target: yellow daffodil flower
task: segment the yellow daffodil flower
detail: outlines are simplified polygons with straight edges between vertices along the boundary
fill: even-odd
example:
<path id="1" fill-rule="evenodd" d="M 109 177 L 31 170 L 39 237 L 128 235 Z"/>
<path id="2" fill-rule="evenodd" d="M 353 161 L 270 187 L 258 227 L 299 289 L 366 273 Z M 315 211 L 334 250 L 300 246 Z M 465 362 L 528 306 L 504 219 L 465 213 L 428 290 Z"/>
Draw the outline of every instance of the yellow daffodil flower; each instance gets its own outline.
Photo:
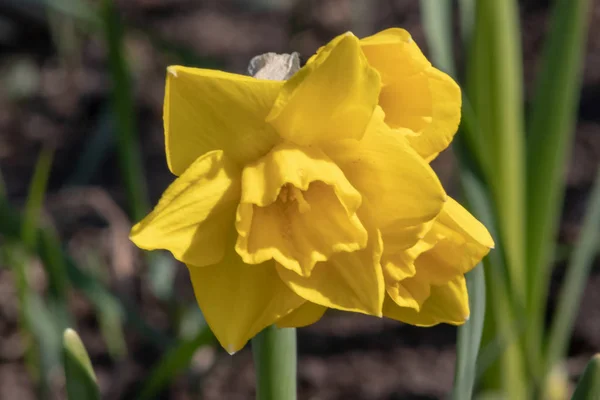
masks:
<path id="1" fill-rule="evenodd" d="M 450 143 L 460 117 L 460 90 L 450 78 L 431 67 L 405 31 L 394 29 L 360 40 L 348 33 L 332 40 L 287 81 L 271 81 L 217 71 L 173 66 L 168 69 L 164 108 L 167 163 L 177 177 L 148 216 L 132 228 L 131 239 L 144 250 L 166 249 L 187 265 L 198 303 L 221 345 L 231 353 L 241 349 L 248 340 L 269 325 L 302 326 L 315 322 L 329 308 L 393 318 L 413 324 L 464 323 L 469 313 L 464 276 L 494 245 L 486 229 L 456 202 L 447 196 L 428 162 Z"/>

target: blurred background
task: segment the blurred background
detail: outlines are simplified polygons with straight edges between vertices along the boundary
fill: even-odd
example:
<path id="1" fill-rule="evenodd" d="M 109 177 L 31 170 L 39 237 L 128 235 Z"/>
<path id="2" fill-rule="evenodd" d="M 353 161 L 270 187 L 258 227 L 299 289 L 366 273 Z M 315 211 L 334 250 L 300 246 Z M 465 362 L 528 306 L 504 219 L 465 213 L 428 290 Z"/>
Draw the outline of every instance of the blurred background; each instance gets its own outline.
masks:
<path id="1" fill-rule="evenodd" d="M 216 345 L 197 308 L 185 268 L 166 254 L 143 254 L 128 241 L 129 229 L 156 201 L 173 178 L 165 163 L 162 118 L 165 70 L 168 65 L 179 64 L 244 73 L 251 56 L 266 52 L 298 52 L 305 58 L 336 35 L 351 29 L 359 38 L 389 27 L 405 27 L 428 55 L 419 0 L 114 0 L 0 0 L 0 399 L 61 399 L 65 396 L 60 354 L 60 333 L 66 325 L 76 328 L 89 352 L 104 399 L 248 399 L 254 396 L 254 373 L 249 346 L 232 358 Z M 299 330 L 299 399 L 442 399 L 452 390 L 457 328 L 445 326 L 424 329 L 364 316 L 330 312 L 317 324 Z M 551 313 L 565 260 L 580 230 L 584 206 L 600 161 L 600 0 L 592 1 L 590 27 L 584 61 L 583 82 L 574 142 L 565 179 L 567 184 L 549 300 Z M 592 354 L 600 351 L 600 264 L 596 258 L 578 313 L 564 371 L 568 379 L 575 380 Z M 521 0 L 519 4 L 526 103 L 530 98 L 549 16 L 549 0 Z M 449 149 L 433 163 L 450 195 L 457 191 L 456 159 Z M 465 62 L 458 27 L 453 28 L 456 63 L 459 68 Z"/>

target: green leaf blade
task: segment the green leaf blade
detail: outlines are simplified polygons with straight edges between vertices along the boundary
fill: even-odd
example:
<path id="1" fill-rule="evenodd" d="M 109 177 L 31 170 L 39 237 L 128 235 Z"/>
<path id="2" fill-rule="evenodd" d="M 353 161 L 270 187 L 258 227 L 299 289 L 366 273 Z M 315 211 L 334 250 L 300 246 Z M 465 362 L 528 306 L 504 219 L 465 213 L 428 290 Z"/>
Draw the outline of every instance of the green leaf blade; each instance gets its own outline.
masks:
<path id="1" fill-rule="evenodd" d="M 596 400 L 600 398 L 600 354 L 596 354 L 590 361 L 586 367 L 573 395 L 571 400 Z"/>
<path id="2" fill-rule="evenodd" d="M 95 374 L 90 360 L 86 350 L 78 334 L 73 329 L 68 329 L 64 331 L 63 340 L 64 368 L 65 373 L 67 394 L 69 400 L 100 400 L 100 394 Z"/>

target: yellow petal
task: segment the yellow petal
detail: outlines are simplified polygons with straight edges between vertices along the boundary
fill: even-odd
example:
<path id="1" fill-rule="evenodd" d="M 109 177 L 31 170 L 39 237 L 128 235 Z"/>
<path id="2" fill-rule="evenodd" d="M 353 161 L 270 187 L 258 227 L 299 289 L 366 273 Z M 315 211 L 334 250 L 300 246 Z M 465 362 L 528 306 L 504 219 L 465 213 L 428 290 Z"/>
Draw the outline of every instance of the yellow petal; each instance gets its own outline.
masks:
<path id="1" fill-rule="evenodd" d="M 438 218 L 431 229 L 430 234 L 436 236 L 436 243 L 431 249 L 419 255 L 415 263 L 417 272 L 416 277 L 436 285 L 444 284 L 458 275 L 462 275 L 474 268 L 489 251 L 493 247 L 494 243 L 487 229 L 465 209 L 453 199 L 449 198 Z"/>
<path id="2" fill-rule="evenodd" d="M 386 30 L 361 41 L 362 48 L 370 64 L 381 73 L 383 86 L 380 94 L 379 103 L 386 113 L 386 122 L 393 128 L 408 128 L 417 134 L 409 136 L 410 143 L 424 159 L 431 160 L 448 146 L 457 130 L 461 114 L 461 94 L 459 86 L 446 74 L 432 67 L 409 34 L 404 30 L 395 28 Z"/>
<path id="3" fill-rule="evenodd" d="M 231 354 L 241 349 L 246 343 L 250 339 L 266 327 L 272 324 L 302 305 L 305 301 L 290 290 L 281 280 L 275 270 L 273 262 L 250 266 L 244 264 L 240 258 L 234 251 L 231 242 L 231 246 L 220 263 L 213 266 L 202 267 L 188 266 L 196 298 L 208 324 L 222 346 Z"/>
<path id="4" fill-rule="evenodd" d="M 254 264 L 273 259 L 298 274 L 308 276 L 317 262 L 327 260 L 334 252 L 353 251 L 366 247 L 367 233 L 356 213 L 361 203 L 361 196 L 350 184 L 340 169 L 319 149 L 310 147 L 303 148 L 290 144 L 277 145 L 267 156 L 245 167 L 242 176 L 242 194 L 237 213 L 236 226 L 239 234 L 236 249 L 246 263 Z"/>
<path id="5" fill-rule="evenodd" d="M 421 74 L 407 79 L 401 79 L 382 90 L 380 98 L 380 104 L 386 112 L 388 117 L 386 121 L 390 126 L 408 128 L 418 134 L 408 136 L 409 142 L 422 157 L 429 161 L 433 159 L 442 151 L 447 148 L 452 140 L 460 122 L 462 101 L 460 88 L 449 76 L 432 67 Z"/>
<path id="6" fill-rule="evenodd" d="M 428 233 L 423 240 L 421 240 L 411 248 L 395 252 L 390 252 L 386 243 L 394 238 L 388 235 L 388 239 L 384 239 L 384 253 L 382 259 L 383 272 L 388 296 L 397 304 L 403 307 L 410 307 L 419 310 L 421 305 L 430 295 L 430 282 L 415 277 L 417 270 L 415 267 L 415 261 L 419 255 L 433 247 L 434 242 L 428 240 L 430 235 Z"/>
<path id="7" fill-rule="evenodd" d="M 458 233 L 464 237 L 466 244 L 472 247 L 477 247 L 479 251 L 488 252 L 480 248 L 485 248 L 489 249 L 494 247 L 494 242 L 487 228 L 462 206 L 455 200 L 449 197 L 443 208 L 442 212 L 437 220 L 441 224 Z"/>
<path id="8" fill-rule="evenodd" d="M 384 113 L 377 107 L 365 135 L 361 141 L 345 140 L 321 146 L 325 152 L 343 171 L 350 182 L 363 195 L 363 203 L 373 215 L 376 226 L 380 228 L 385 237 L 388 231 L 393 233 L 394 241 L 389 245 L 397 248 L 406 249 L 412 247 L 430 226 L 430 222 L 438 215 L 442 208 L 446 195 L 437 177 L 431 168 L 409 145 L 404 135 L 390 129 L 383 121 Z"/>
<path id="9" fill-rule="evenodd" d="M 469 317 L 469 310 L 468 297 L 465 279 L 463 276 L 457 276 L 453 280 L 442 286 L 432 286 L 430 295 L 424 303 L 419 312 L 412 308 L 398 306 L 390 297 L 386 297 L 383 308 L 383 312 L 384 316 L 413 325 L 420 326 L 430 326 L 442 323 L 457 325 L 463 324 Z"/>
<path id="10" fill-rule="evenodd" d="M 281 265 L 277 265 L 277 270 L 282 280 L 294 291 L 300 296 L 311 302 L 330 308 L 381 316 L 381 309 L 385 293 L 384 280 L 380 263 L 382 248 L 381 236 L 377 230 L 369 227 L 369 243 L 365 249 L 349 253 L 335 253 L 329 260 L 317 264 L 309 277 L 303 277 Z M 368 220 L 361 213 L 362 221 Z"/>
<path id="11" fill-rule="evenodd" d="M 197 158 L 210 150 L 221 150 L 236 163 L 241 165 L 265 155 L 280 138 L 271 126 L 264 121 L 272 106 L 283 83 L 274 81 L 261 80 L 250 77 L 217 71 L 176 66 L 170 66 L 168 70 L 165 93 L 164 110 L 164 123 L 167 160 L 170 170 L 178 176 Z"/>
<path id="12" fill-rule="evenodd" d="M 313 61 L 307 64 L 286 82 L 276 101 L 272 110 L 267 119 L 283 138 L 298 144 L 307 145 L 318 142 L 348 138 L 360 139 L 376 104 L 380 88 L 380 79 L 378 73 L 369 66 L 356 37 L 351 34 L 345 34 L 335 39 L 318 54 Z"/>
<path id="13" fill-rule="evenodd" d="M 386 85 L 396 80 L 398 76 L 407 77 L 415 75 L 432 66 L 426 58 L 410 35 L 406 30 L 399 28 L 390 28 L 373 35 L 360 40 L 360 44 L 370 64 L 377 69 L 381 76 L 383 85 Z"/>
<path id="14" fill-rule="evenodd" d="M 233 226 L 235 218 L 235 212 L 240 196 L 240 170 L 219 149 L 206 153 L 189 166 L 184 173 L 169 186 L 152 212 L 132 228 L 130 239 L 139 247 L 146 250 L 165 249 L 170 251 L 177 260 L 199 266 L 209 265 L 221 261 L 224 252 L 226 235 Z"/>
<path id="15" fill-rule="evenodd" d="M 323 315 L 328 308 L 307 301 L 301 306 L 289 314 L 278 320 L 276 324 L 278 328 L 291 327 L 301 327 L 310 325 L 318 321 Z"/>
<path id="16" fill-rule="evenodd" d="M 430 297 L 431 291 L 431 286 L 429 282 L 412 277 L 389 284 L 386 279 L 386 290 L 388 297 L 392 300 L 399 306 L 405 308 L 410 308 L 419 311 L 424 302 Z"/>
<path id="17" fill-rule="evenodd" d="M 418 311 L 423 303 L 429 296 L 429 286 L 434 285 L 443 285 L 469 271 L 478 264 L 493 246 L 493 242 L 485 227 L 457 202 L 449 197 L 441 213 L 423 239 L 410 249 L 399 252 L 391 253 L 386 249 L 383 258 L 384 273 L 387 293 L 395 303 L 403 307 L 411 307 Z M 385 236 L 384 243 L 388 243 Z"/>

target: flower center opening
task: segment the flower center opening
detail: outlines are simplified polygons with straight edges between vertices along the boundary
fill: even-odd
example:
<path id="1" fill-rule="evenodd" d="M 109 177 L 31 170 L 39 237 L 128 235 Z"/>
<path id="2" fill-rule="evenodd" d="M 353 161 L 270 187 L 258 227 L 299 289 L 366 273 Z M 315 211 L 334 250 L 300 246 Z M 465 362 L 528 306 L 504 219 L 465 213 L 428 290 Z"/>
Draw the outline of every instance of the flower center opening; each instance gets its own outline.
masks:
<path id="1" fill-rule="evenodd" d="M 306 200 L 302 191 L 293 185 L 288 183 L 282 187 L 278 196 L 278 201 L 288 206 L 297 206 L 298 210 L 301 214 L 311 211 L 311 207 L 307 200 Z"/>

